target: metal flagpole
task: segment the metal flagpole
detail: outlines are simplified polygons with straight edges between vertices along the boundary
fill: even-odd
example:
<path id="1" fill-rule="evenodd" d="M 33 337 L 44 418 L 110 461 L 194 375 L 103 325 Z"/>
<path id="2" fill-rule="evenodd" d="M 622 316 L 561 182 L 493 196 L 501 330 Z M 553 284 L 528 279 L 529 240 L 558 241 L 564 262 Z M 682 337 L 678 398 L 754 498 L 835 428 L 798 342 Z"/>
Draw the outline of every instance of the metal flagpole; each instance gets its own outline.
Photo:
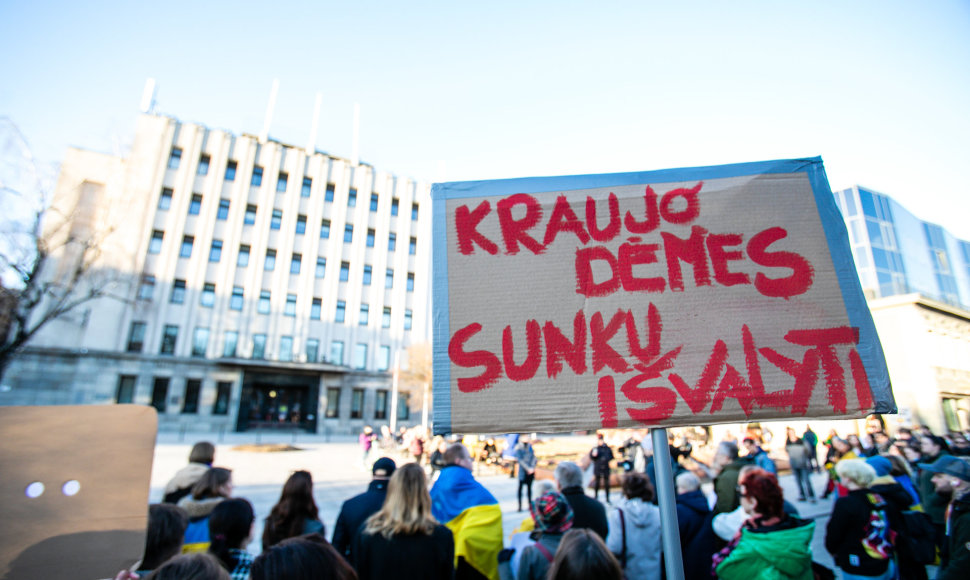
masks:
<path id="1" fill-rule="evenodd" d="M 655 428 L 651 430 L 653 449 L 655 476 L 657 485 L 658 503 L 660 511 L 663 547 L 665 557 L 666 575 L 667 580 L 684 580 L 683 562 L 680 545 L 679 528 L 676 510 L 676 501 L 672 469 L 666 428 Z"/>

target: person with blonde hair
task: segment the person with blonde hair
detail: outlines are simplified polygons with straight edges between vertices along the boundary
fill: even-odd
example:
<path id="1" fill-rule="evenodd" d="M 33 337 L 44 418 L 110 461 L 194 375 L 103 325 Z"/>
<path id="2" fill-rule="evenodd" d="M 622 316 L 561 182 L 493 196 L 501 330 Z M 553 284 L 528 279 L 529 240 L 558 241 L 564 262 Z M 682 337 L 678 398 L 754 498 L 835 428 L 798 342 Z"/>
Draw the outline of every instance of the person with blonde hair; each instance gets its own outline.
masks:
<path id="1" fill-rule="evenodd" d="M 875 468 L 862 459 L 843 459 L 836 464 L 836 472 L 839 479 L 848 489 L 848 494 L 836 500 L 826 529 L 825 548 L 832 554 L 836 564 L 842 571 L 842 577 L 848 580 L 861 578 L 887 580 L 894 578 L 896 573 L 894 541 L 895 531 L 901 529 L 901 516 L 898 509 L 879 494 L 869 488 L 877 476 Z"/>
<path id="2" fill-rule="evenodd" d="M 433 517 L 425 472 L 417 463 L 409 463 L 396 470 L 389 481 L 386 498 L 382 508 L 367 519 L 361 532 L 355 539 L 354 552 L 357 572 L 361 580 L 390 578 L 409 579 L 430 579 L 443 578 L 450 579 L 454 577 L 454 541 L 452 532 Z"/>

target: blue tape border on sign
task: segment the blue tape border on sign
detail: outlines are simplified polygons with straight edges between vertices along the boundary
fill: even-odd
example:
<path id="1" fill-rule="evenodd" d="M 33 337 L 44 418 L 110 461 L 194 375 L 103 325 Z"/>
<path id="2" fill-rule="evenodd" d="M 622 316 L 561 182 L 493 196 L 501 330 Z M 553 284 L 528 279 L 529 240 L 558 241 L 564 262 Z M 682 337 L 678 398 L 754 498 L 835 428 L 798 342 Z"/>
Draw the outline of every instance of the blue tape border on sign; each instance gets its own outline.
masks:
<path id="1" fill-rule="evenodd" d="M 643 184 L 731 178 L 764 174 L 806 173 L 811 185 L 850 323 L 860 329 L 860 353 L 877 404 L 876 413 L 896 413 L 888 371 L 877 334 L 856 271 L 844 223 L 834 200 L 820 156 L 808 158 L 766 161 L 639 172 L 549 177 L 538 177 L 440 183 L 432 185 L 433 237 L 433 254 L 434 410 L 434 426 L 436 434 L 451 432 L 452 420 L 450 366 L 447 350 L 450 333 L 449 324 L 446 201 L 454 199 L 508 195 L 514 193 L 538 193 Z"/>

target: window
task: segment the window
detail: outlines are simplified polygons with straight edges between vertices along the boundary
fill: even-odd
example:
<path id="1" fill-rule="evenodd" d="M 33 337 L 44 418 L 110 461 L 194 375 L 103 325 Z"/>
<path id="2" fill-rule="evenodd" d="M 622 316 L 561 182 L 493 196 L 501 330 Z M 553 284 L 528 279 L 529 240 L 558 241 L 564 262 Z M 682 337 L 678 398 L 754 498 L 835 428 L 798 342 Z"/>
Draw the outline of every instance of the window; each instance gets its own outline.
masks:
<path id="1" fill-rule="evenodd" d="M 346 243 L 351 243 L 353 238 L 353 225 L 347 224 L 345 227 L 345 231 L 343 241 Z"/>
<path id="2" fill-rule="evenodd" d="M 338 365 L 343 365 L 344 354 L 344 345 L 343 341 L 332 341 L 330 347 L 329 362 Z"/>
<path id="3" fill-rule="evenodd" d="M 228 415 L 232 382 L 217 382 L 216 397 L 212 412 L 213 415 Z"/>
<path id="4" fill-rule="evenodd" d="M 261 359 L 265 358 L 266 334 L 253 334 L 253 345 L 251 359 Z"/>
<path id="5" fill-rule="evenodd" d="M 386 419 L 387 413 L 387 404 L 388 392 L 385 390 L 375 390 L 375 410 L 374 419 L 379 420 Z"/>
<path id="6" fill-rule="evenodd" d="M 238 331 L 224 331 L 223 348 L 223 357 L 229 357 L 231 358 L 236 356 L 238 340 Z"/>
<path id="7" fill-rule="evenodd" d="M 155 285 L 155 277 L 152 275 L 143 275 L 141 278 L 138 294 L 138 299 L 149 301 L 152 299 Z"/>
<path id="8" fill-rule="evenodd" d="M 391 204 L 391 215 L 393 216 L 397 216 L 399 212 L 399 201 L 397 198 L 393 198 Z"/>
<path id="9" fill-rule="evenodd" d="M 394 272 L 393 269 L 387 269 L 385 279 L 385 288 L 388 289 L 394 288 L 393 287 Z"/>
<path id="10" fill-rule="evenodd" d="M 164 232 L 159 230 L 153 230 L 152 236 L 150 242 L 148 250 L 149 254 L 156 254 L 160 253 L 164 236 Z"/>
<path id="11" fill-rule="evenodd" d="M 230 200 L 226 199 L 220 199 L 220 200 L 217 212 L 217 220 L 223 221 L 227 219 L 228 217 L 230 206 Z"/>
<path id="12" fill-rule="evenodd" d="M 218 262 L 221 260 L 221 256 L 223 244 L 222 240 L 213 240 L 210 249 L 209 262 Z"/>
<path id="13" fill-rule="evenodd" d="M 375 230 L 371 229 L 367 229 L 366 246 L 369 247 L 374 247 L 375 243 Z"/>
<path id="14" fill-rule="evenodd" d="M 409 254 L 411 255 L 415 255 L 416 253 L 416 245 L 417 241 L 415 237 L 411 237 L 409 243 Z"/>
<path id="15" fill-rule="evenodd" d="M 398 393 L 398 403 L 397 410 L 398 420 L 408 420 L 410 416 L 410 393 Z"/>
<path id="16" fill-rule="evenodd" d="M 244 300 L 244 291 L 243 287 L 235 286 L 234 285 L 230 300 L 230 310 L 241 311 L 243 306 Z"/>
<path id="17" fill-rule="evenodd" d="M 324 278 L 326 271 L 326 258 L 318 257 L 315 270 L 315 278 Z"/>
<path id="18" fill-rule="evenodd" d="M 282 210 L 274 209 L 272 213 L 270 225 L 271 230 L 279 230 L 281 226 L 282 214 Z"/>
<path id="19" fill-rule="evenodd" d="M 170 188 L 163 188 L 160 196 L 158 205 L 158 209 L 162 210 L 166 210 L 170 209 L 173 195 L 173 190 Z"/>
<path id="20" fill-rule="evenodd" d="M 412 326 L 412 310 L 408 309 L 405 310 L 404 327 L 405 330 L 411 330 Z"/>
<path id="21" fill-rule="evenodd" d="M 215 293 L 215 284 L 209 283 L 205 283 L 201 294 L 200 305 L 207 307 L 211 307 L 214 305 Z"/>
<path id="22" fill-rule="evenodd" d="M 184 236 L 180 249 L 180 257 L 186 258 L 190 258 L 191 256 L 194 240 L 194 236 Z"/>
<path id="23" fill-rule="evenodd" d="M 267 249 L 264 264 L 264 271 L 273 271 L 275 268 L 276 254 L 276 250 L 272 249 Z"/>
<path id="24" fill-rule="evenodd" d="M 268 290 L 261 290 L 259 300 L 257 306 L 257 312 L 261 314 L 267 314 L 270 312 L 271 304 L 271 292 Z"/>
<path id="25" fill-rule="evenodd" d="M 299 274 L 301 270 L 302 255 L 297 253 L 293 253 L 291 258 L 290 271 L 291 274 Z"/>
<path id="26" fill-rule="evenodd" d="M 256 187 L 261 186 L 263 172 L 263 168 L 259 166 L 254 166 L 253 171 L 251 178 L 251 186 Z"/>
<path id="27" fill-rule="evenodd" d="M 319 298 L 313 298 L 312 301 L 310 315 L 310 319 L 320 320 L 321 316 L 322 300 Z"/>
<path id="28" fill-rule="evenodd" d="M 285 316 L 295 317 L 297 296 L 294 294 L 287 294 L 284 312 Z"/>
<path id="29" fill-rule="evenodd" d="M 293 336 L 281 336 L 280 343 L 279 360 L 285 362 L 291 362 L 293 358 Z"/>
<path id="30" fill-rule="evenodd" d="M 295 233 L 299 235 L 305 234 L 306 230 L 306 216 L 300 214 L 297 219 Z"/>
<path id="31" fill-rule="evenodd" d="M 250 256 L 250 245 L 241 244 L 239 248 L 239 252 L 237 258 L 237 267 L 247 267 L 249 262 Z"/>
<path id="32" fill-rule="evenodd" d="M 360 326 L 367 326 L 369 318 L 369 305 L 363 303 L 360 308 L 359 323 Z"/>
<path id="33" fill-rule="evenodd" d="M 198 404 L 201 387 L 201 380 L 195 379 L 190 379 L 186 381 L 185 392 L 181 414 L 196 414 L 198 411 Z"/>
<path id="34" fill-rule="evenodd" d="M 288 178 L 288 174 L 284 172 L 279 172 L 278 177 L 276 191 L 280 193 L 285 192 L 287 188 Z"/>
<path id="35" fill-rule="evenodd" d="M 390 232 L 388 239 L 388 251 L 391 252 L 395 251 L 396 247 L 396 233 Z"/>
<path id="36" fill-rule="evenodd" d="M 338 300 L 336 304 L 335 322 L 342 323 L 345 321 L 346 309 L 346 303 L 342 300 Z"/>
<path id="37" fill-rule="evenodd" d="M 135 321 L 131 323 L 126 352 L 141 352 L 144 345 L 144 340 L 147 326 L 145 322 Z"/>
<path id="38" fill-rule="evenodd" d="M 370 197 L 370 203 L 369 210 L 372 212 L 376 212 L 378 209 L 379 195 L 373 192 Z"/>
<path id="39" fill-rule="evenodd" d="M 234 181 L 236 176 L 237 162 L 229 159 L 226 169 L 224 177 L 225 181 Z"/>
<path id="40" fill-rule="evenodd" d="M 325 196 L 325 202 L 332 202 L 334 198 L 335 188 L 335 184 L 328 183 L 326 187 Z"/>
<path id="41" fill-rule="evenodd" d="M 208 174 L 211 158 L 209 154 L 203 154 L 200 156 L 199 163 L 197 169 L 197 174 L 203 176 Z"/>
<path id="42" fill-rule="evenodd" d="M 335 418 L 339 417 L 340 388 L 336 387 L 327 387 L 327 404 L 325 414 L 325 418 Z"/>
<path id="43" fill-rule="evenodd" d="M 252 225 L 255 223 L 257 211 L 257 206 L 250 204 L 246 206 L 246 210 L 244 216 L 244 225 Z"/>
<path id="44" fill-rule="evenodd" d="M 209 336 L 209 328 L 201 328 L 197 327 L 194 332 L 192 346 L 191 356 L 196 357 L 205 357 L 206 355 Z"/>
<path id="45" fill-rule="evenodd" d="M 331 223 L 329 219 L 324 219 L 321 224 L 320 235 L 320 239 L 328 239 L 330 236 L 330 229 Z"/>
<path id="46" fill-rule="evenodd" d="M 411 207 L 411 220 L 414 221 L 418 220 L 419 207 L 417 203 L 413 203 Z"/>
<path id="47" fill-rule="evenodd" d="M 390 328 L 391 322 L 391 314 L 392 312 L 391 307 L 384 307 L 382 317 L 382 328 Z"/>
<path id="48" fill-rule="evenodd" d="M 168 168 L 173 170 L 179 167 L 182 154 L 182 149 L 177 147 L 173 147 L 170 153 L 170 157 L 168 163 Z"/>
<path id="49" fill-rule="evenodd" d="M 413 292 L 414 288 L 414 282 L 415 278 L 414 273 L 409 272 L 407 276 L 407 283 L 406 288 L 408 292 Z"/>
<path id="50" fill-rule="evenodd" d="M 166 405 L 168 394 L 169 378 L 161 377 L 156 377 L 153 384 L 151 405 L 156 409 L 158 413 L 165 413 Z"/>
<path id="51" fill-rule="evenodd" d="M 348 281 L 349 277 L 349 262 L 341 262 L 339 278 L 340 281 Z"/>
<path id="52" fill-rule="evenodd" d="M 170 302 L 176 304 L 180 304 L 184 303 L 186 288 L 186 281 L 177 279 L 174 281 L 170 298 Z"/>
<path id="53" fill-rule="evenodd" d="M 191 198 L 189 207 L 188 211 L 188 215 L 198 215 L 200 212 L 202 200 L 202 196 L 199 194 L 193 194 Z"/>
<path id="54" fill-rule="evenodd" d="M 366 369 L 367 357 L 367 344 L 363 343 L 356 343 L 354 351 L 354 368 L 361 370 L 362 369 Z"/>
<path id="55" fill-rule="evenodd" d="M 165 325 L 162 338 L 160 350 L 160 354 L 166 355 L 170 355 L 174 354 L 178 333 L 178 326 L 174 325 Z"/>
<path id="56" fill-rule="evenodd" d="M 364 389 L 358 388 L 353 388 L 352 393 L 350 419 L 359 419 L 363 417 Z"/>
<path id="57" fill-rule="evenodd" d="M 133 403 L 136 383 L 136 377 L 131 375 L 120 375 L 116 395 L 116 403 L 121 404 Z"/>
<path id="58" fill-rule="evenodd" d="M 381 345 L 379 348 L 378 360 L 377 363 L 379 371 L 387 371 L 390 366 L 390 346 L 385 345 Z"/>
<path id="59" fill-rule="evenodd" d="M 357 198 L 357 189 L 351 188 L 348 193 L 348 207 L 355 207 Z"/>
<path id="60" fill-rule="evenodd" d="M 362 284 L 366 286 L 371 285 L 372 273 L 372 266 L 366 264 L 363 269 L 363 275 Z"/>
<path id="61" fill-rule="evenodd" d="M 311 193 L 312 185 L 312 178 L 308 177 L 303 177 L 302 181 L 301 194 L 302 197 L 310 197 Z"/>
<path id="62" fill-rule="evenodd" d="M 317 362 L 319 354 L 319 340 L 311 338 L 306 340 L 306 349 L 305 353 L 307 362 L 313 363 Z"/>

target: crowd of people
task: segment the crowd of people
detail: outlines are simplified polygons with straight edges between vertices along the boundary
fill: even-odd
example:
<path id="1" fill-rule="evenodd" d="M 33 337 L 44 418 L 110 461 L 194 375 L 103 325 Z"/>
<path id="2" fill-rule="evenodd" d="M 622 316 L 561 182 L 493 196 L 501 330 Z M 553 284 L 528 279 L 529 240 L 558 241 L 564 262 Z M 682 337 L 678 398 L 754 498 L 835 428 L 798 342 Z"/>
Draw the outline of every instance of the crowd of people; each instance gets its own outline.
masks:
<path id="1" fill-rule="evenodd" d="M 256 515 L 249 501 L 234 496 L 231 470 L 214 466 L 214 446 L 201 442 L 192 449 L 189 465 L 177 473 L 165 490 L 165 503 L 150 506 L 145 553 L 138 573 L 119 572 L 118 578 L 342 579 L 429 578 L 528 580 L 571 578 L 662 579 L 665 573 L 660 512 L 654 490 L 652 456 L 642 471 L 625 459 L 629 441 L 617 455 L 600 434 L 595 447 L 576 461 L 559 461 L 550 479 L 535 479 L 538 461 L 529 436 L 518 437 L 511 450 L 518 469 L 518 508 L 529 513 L 509 539 L 504 538 L 499 501 L 475 478 L 476 455 L 460 442 L 435 442 L 438 466 L 430 474 L 424 441 L 419 455 L 411 439 L 406 447 L 410 456 L 402 466 L 386 455 L 370 463 L 373 479 L 366 490 L 343 503 L 329 543 L 317 510 L 309 471 L 297 471 L 285 482 L 279 500 L 265 518 L 261 553 L 255 557 L 245 550 L 252 539 Z M 970 465 L 967 440 L 962 434 L 935 435 L 926 429 L 898 429 L 890 437 L 881 421 L 873 419 L 863 435 L 832 433 L 822 442 L 809 427 L 800 435 L 790 428 L 774 459 L 756 434 L 719 441 L 708 469 L 685 468 L 672 452 L 678 528 L 686 579 L 825 578 L 834 573 L 812 557 L 816 520 L 799 516 L 799 508 L 834 496 L 823 542 L 844 579 L 927 579 L 927 566 L 936 566 L 940 580 L 970 578 Z M 794 479 L 797 498 L 786 498 L 778 479 L 778 459 L 785 457 Z M 811 474 L 824 472 L 826 487 L 815 491 Z M 618 481 L 621 497 L 610 500 L 609 488 Z M 701 481 L 711 478 L 714 493 L 706 494 Z M 593 472 L 594 481 L 585 482 L 583 465 Z M 364 432 L 360 446 L 374 434 Z"/>

